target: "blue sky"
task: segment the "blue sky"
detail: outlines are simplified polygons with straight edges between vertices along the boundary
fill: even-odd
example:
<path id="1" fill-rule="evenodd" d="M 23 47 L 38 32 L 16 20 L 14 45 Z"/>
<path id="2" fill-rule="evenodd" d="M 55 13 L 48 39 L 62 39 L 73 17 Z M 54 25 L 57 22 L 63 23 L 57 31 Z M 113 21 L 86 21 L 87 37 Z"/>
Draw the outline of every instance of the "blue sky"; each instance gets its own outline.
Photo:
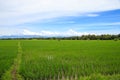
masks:
<path id="1" fill-rule="evenodd" d="M 10 0 L 1 0 L 0 3 L 0 35 L 33 35 L 52 36 L 62 36 L 60 35 L 67 36 L 72 36 L 77 35 L 77 36 L 85 34 L 116 34 L 120 33 L 120 0 Z"/>

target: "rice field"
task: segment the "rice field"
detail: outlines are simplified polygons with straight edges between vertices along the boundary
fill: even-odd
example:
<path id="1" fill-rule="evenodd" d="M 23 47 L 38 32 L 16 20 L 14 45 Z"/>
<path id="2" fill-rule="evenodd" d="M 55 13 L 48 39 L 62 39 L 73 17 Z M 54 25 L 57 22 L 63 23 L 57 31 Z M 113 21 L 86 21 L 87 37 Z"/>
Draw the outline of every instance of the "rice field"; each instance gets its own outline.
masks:
<path id="1" fill-rule="evenodd" d="M 17 52 L 17 47 L 18 41 L 10 41 L 4 40 L 0 40 L 0 79 L 4 73 L 8 70 L 10 70 L 8 69 L 12 66 L 15 56 L 16 58 Z"/>
<path id="2" fill-rule="evenodd" d="M 120 80 L 120 41 L 104 40 L 103 41 L 99 40 L 63 40 L 59 41 L 55 40 L 17 40 L 7 41 L 1 40 L 0 43 L 0 72 L 1 80 Z M 9 75 L 3 75 L 8 71 L 9 71 Z M 12 70 L 9 70 L 11 66 L 13 66 Z M 14 74 L 11 72 L 15 70 Z M 4 62 L 1 61 L 4 60 Z M 11 74 L 11 79 L 10 77 Z"/>

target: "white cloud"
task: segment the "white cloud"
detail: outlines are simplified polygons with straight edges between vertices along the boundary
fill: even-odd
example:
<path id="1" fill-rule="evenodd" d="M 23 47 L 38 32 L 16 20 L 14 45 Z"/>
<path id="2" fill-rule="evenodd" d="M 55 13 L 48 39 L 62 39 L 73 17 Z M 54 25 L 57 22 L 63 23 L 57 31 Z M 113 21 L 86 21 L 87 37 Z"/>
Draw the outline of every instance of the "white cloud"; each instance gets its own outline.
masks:
<path id="1" fill-rule="evenodd" d="M 76 24 L 68 27 L 62 30 L 68 29 L 66 30 L 68 31 L 61 31 L 61 30 L 59 31 L 60 28 L 59 27 L 57 31 L 57 28 L 56 31 L 51 31 L 53 30 L 52 28 L 50 32 L 50 30 L 43 30 L 42 28 L 37 30 L 34 28 L 29 28 L 29 26 L 24 26 L 14 27 L 16 26 L 10 27 L 1 27 L 0 30 L 0 36 L 7 35 L 33 35 L 48 36 L 76 36 L 81 35 L 85 34 L 83 35 L 90 34 L 116 34 L 120 33 L 120 29 L 118 27 L 120 26 L 120 22 L 113 22 L 109 23 L 95 23 L 87 24 L 83 24 L 79 25 L 81 24 Z M 74 21 L 69 21 L 71 22 L 67 21 L 69 22 L 59 22 L 62 23 L 74 23 Z M 80 30 L 82 32 L 74 31 L 76 30 Z M 94 27 L 98 26 L 97 27 L 97 28 Z M 101 28 L 98 27 L 101 26 Z M 34 31 L 31 30 L 35 29 L 34 30 Z M 37 31 L 39 32 L 36 32 Z"/>
<path id="2" fill-rule="evenodd" d="M 120 0 L 0 0 L 0 25 L 15 25 L 24 23 L 28 22 L 32 22 L 37 20 L 41 20 L 54 18 L 64 16 L 70 16 L 83 15 L 85 14 L 86 16 L 93 17 L 97 16 L 99 15 L 94 13 L 98 12 L 111 10 L 120 9 Z"/>
<path id="3" fill-rule="evenodd" d="M 46 36 L 75 36 L 86 35 L 90 33 L 84 32 L 81 32 L 83 33 L 75 31 L 71 29 L 67 31 L 63 32 L 59 32 L 47 31 L 33 32 L 29 30 L 24 29 L 22 34 L 25 35 L 33 35 Z M 95 33 L 91 33 L 90 34 L 94 34 Z"/>
<path id="4" fill-rule="evenodd" d="M 87 14 L 86 16 L 91 17 L 95 17 L 100 15 L 97 14 Z"/>
<path id="5" fill-rule="evenodd" d="M 5 30 L 7 29 L 3 30 L 0 30 L 0 36 L 2 36 L 7 35 L 5 36 L 14 35 L 21 35 L 21 31 L 23 30 L 15 29 L 13 30 L 9 29 Z"/>
<path id="6" fill-rule="evenodd" d="M 94 23 L 81 25 L 75 25 L 78 26 L 93 26 L 91 27 L 96 26 L 110 26 L 108 25 L 114 26 L 119 25 L 120 27 L 120 22 L 112 22 L 108 23 Z"/>

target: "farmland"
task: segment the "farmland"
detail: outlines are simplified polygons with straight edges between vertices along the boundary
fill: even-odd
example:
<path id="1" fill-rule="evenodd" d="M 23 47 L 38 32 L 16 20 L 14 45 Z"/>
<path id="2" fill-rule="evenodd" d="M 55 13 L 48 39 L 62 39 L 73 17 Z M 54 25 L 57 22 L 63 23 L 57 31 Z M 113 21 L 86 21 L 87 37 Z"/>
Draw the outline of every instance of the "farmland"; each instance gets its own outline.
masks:
<path id="1" fill-rule="evenodd" d="M 5 72 L 5 71 L 9 70 L 9 69 L 12 65 L 14 61 L 14 59 L 17 55 L 17 47 L 18 41 L 11 41 L 1 40 L 0 43 L 0 79 L 1 77 Z"/>
<path id="2" fill-rule="evenodd" d="M 102 40 L 63 40 L 59 41 L 55 40 L 1 40 L 0 43 L 0 74 L 1 80 L 16 80 L 14 79 L 21 80 L 119 80 L 120 78 L 120 41 L 106 40 L 100 41 Z M 11 72 L 11 66 L 13 66 L 13 71 L 14 69 L 15 64 L 17 64 L 16 71 L 13 75 Z M 11 79 L 6 75 L 5 75 L 8 70 L 9 72 L 9 77 L 11 73 L 12 78 Z M 17 74 L 19 74 L 21 78 L 18 79 L 19 76 L 13 76 Z"/>

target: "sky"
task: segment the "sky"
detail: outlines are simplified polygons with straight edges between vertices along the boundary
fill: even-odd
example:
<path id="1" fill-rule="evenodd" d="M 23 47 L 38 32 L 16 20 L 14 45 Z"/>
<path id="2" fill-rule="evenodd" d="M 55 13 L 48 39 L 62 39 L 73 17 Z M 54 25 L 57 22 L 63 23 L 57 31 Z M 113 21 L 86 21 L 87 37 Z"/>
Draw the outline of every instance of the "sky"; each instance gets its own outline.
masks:
<path id="1" fill-rule="evenodd" d="M 120 32 L 120 0 L 0 0 L 0 36 L 7 35 L 31 35 L 50 36 L 76 36 L 90 34 L 98 34 L 96 35 L 103 34 L 119 34 Z"/>

